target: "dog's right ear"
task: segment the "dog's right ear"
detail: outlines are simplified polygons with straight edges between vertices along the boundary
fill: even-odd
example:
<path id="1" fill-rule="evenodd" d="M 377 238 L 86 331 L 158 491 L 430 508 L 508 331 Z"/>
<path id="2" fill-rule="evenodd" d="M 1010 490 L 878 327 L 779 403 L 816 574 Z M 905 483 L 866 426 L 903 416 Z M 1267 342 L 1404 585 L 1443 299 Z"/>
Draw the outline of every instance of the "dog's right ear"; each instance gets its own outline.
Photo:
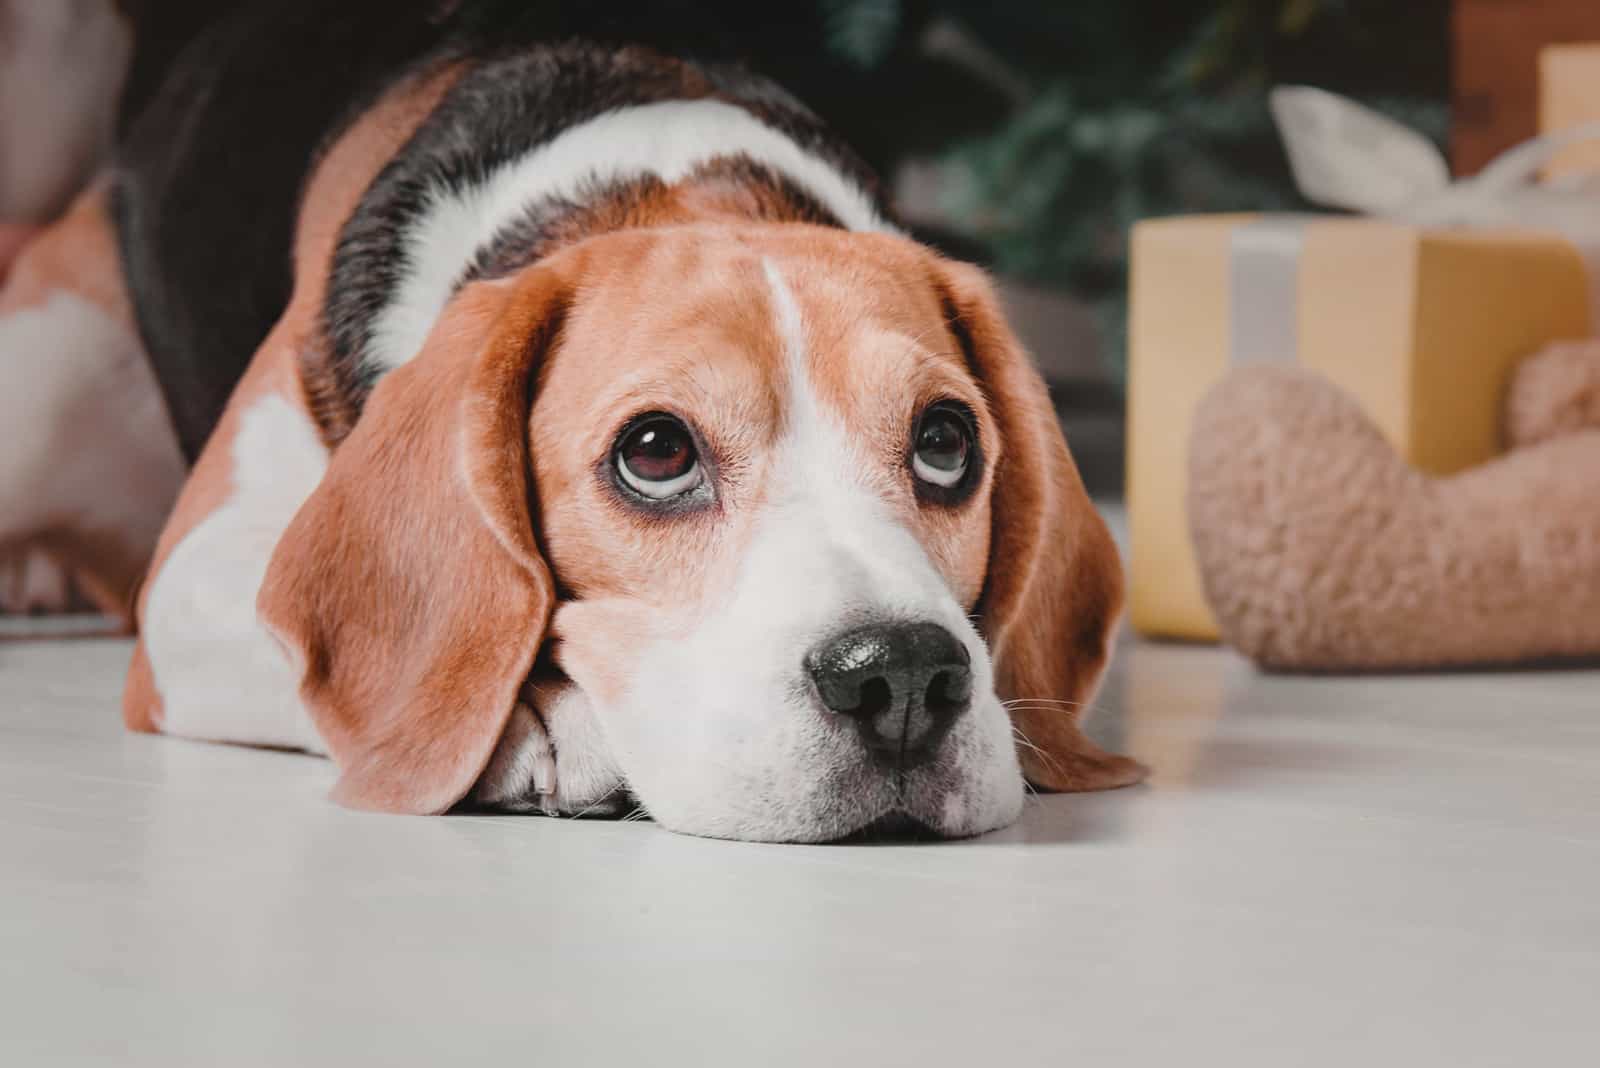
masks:
<path id="1" fill-rule="evenodd" d="M 568 298 L 560 277 L 536 267 L 508 282 L 474 283 L 453 300 L 417 356 L 379 381 L 352 433 L 337 447 L 322 483 L 304 504 L 276 547 L 257 603 L 263 621 L 283 642 L 301 674 L 300 694 L 341 773 L 334 797 L 354 807 L 413 813 L 443 812 L 465 795 L 491 756 L 542 640 L 553 605 L 553 583 L 532 531 L 527 421 L 538 364 L 557 337 Z"/>
<path id="2" fill-rule="evenodd" d="M 997 694 L 1008 704 L 1013 725 L 1027 742 L 1017 752 L 1028 781 L 1043 790 L 1082 791 L 1115 788 L 1141 781 L 1148 771 L 1133 759 L 1101 750 L 1082 731 L 1080 723 L 1104 673 L 1123 602 L 1123 574 L 1117 549 L 1104 521 L 1085 492 L 1044 383 L 1004 317 L 992 284 L 979 268 L 951 261 L 936 261 L 934 271 L 940 299 L 970 368 L 983 385 L 999 431 L 1000 453 L 995 474 L 990 558 L 979 613 L 980 627 L 994 658 Z"/>

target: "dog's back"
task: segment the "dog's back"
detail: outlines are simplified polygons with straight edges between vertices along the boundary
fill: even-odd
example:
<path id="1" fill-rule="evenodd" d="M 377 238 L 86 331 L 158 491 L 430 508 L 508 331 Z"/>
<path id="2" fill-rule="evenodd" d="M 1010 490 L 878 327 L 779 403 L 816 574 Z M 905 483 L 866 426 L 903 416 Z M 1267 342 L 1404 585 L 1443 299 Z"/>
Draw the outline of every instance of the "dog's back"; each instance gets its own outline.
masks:
<path id="1" fill-rule="evenodd" d="M 234 385 L 290 298 L 292 234 L 307 176 L 324 149 L 395 84 L 428 68 L 458 64 L 465 83 L 450 95 L 453 128 L 431 132 L 435 143 L 409 146 L 396 163 L 411 173 L 386 178 L 392 188 L 422 179 L 431 167 L 493 168 L 586 116 L 647 100 L 715 91 L 740 98 L 769 118 L 781 108 L 810 148 L 829 140 L 823 128 L 771 84 L 737 71 L 734 47 L 698 5 L 641 1 L 578 5 L 508 0 L 350 0 L 333 6 L 317 0 L 234 1 L 190 23 L 191 41 L 175 51 L 172 25 L 162 25 L 161 51 L 174 57 L 160 79 L 136 62 L 117 157 L 111 203 L 135 315 L 185 456 L 192 462 L 214 427 Z M 340 262 L 330 309 L 337 358 L 355 363 L 364 304 L 381 298 L 372 288 L 401 256 L 398 233 L 369 235 L 365 247 Z M 681 62 L 651 71 L 646 60 L 616 62 L 614 48 L 698 61 L 697 75 L 718 83 L 686 92 Z M 374 213 L 403 216 L 408 189 L 390 189 L 386 204 L 364 204 Z M 872 177 L 841 145 L 824 154 L 865 183 Z M 596 56 L 593 62 L 548 60 L 548 46 Z M 365 220 L 381 228 L 404 219 Z"/>
<path id="2" fill-rule="evenodd" d="M 144 344 L 156 372 L 184 455 L 193 462 L 214 427 L 234 386 L 289 299 L 292 284 L 291 245 L 304 182 L 320 151 L 387 86 L 446 46 L 451 34 L 436 0 L 355 0 L 333 5 L 310 0 L 286 0 L 280 3 L 238 2 L 187 26 L 189 39 L 161 73 L 147 72 L 148 86 L 135 86 L 116 159 L 112 206 L 127 281 Z"/>

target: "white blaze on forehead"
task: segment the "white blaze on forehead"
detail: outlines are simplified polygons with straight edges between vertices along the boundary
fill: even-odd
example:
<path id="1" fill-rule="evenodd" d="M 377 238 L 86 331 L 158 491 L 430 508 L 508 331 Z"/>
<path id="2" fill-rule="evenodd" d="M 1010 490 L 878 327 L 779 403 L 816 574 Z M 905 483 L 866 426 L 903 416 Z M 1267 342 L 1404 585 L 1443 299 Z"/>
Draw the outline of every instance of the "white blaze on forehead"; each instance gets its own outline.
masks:
<path id="1" fill-rule="evenodd" d="M 785 413 L 786 429 L 780 449 L 793 461 L 782 468 L 796 489 L 811 489 L 842 480 L 853 483 L 861 467 L 844 431 L 824 412 L 810 375 L 804 322 L 798 302 L 778 267 L 768 257 L 762 257 L 762 267 L 772 301 L 777 334 L 783 347 L 788 382 Z M 804 477 L 821 474 L 821 479 Z"/>
<path id="2" fill-rule="evenodd" d="M 806 353 L 803 323 L 798 303 L 779 270 L 769 258 L 762 257 L 762 268 L 773 302 L 779 337 L 783 345 L 791 386 L 803 384 L 809 379 L 805 363 Z M 793 392 L 809 394 L 809 390 L 801 389 Z"/>
<path id="3" fill-rule="evenodd" d="M 673 100 L 617 109 L 575 125 L 540 146 L 493 169 L 483 181 L 458 189 L 433 189 L 420 218 L 403 240 L 405 278 L 375 321 L 370 354 L 385 371 L 413 358 L 476 252 L 531 205 L 548 198 L 582 200 L 589 184 L 653 175 L 670 184 L 684 179 L 699 165 L 720 157 L 745 156 L 778 172 L 811 195 L 848 229 L 898 232 L 880 217 L 870 196 L 859 185 L 741 107 L 714 100 Z"/>
<path id="4" fill-rule="evenodd" d="M 818 566 L 849 576 L 848 584 L 865 600 L 880 599 L 879 608 L 910 610 L 948 597 L 949 591 L 912 532 L 895 519 L 885 501 L 871 489 L 873 458 L 865 453 L 839 417 L 824 404 L 812 379 L 803 312 L 777 264 L 764 256 L 762 263 L 788 372 L 784 435 L 778 445 L 782 485 L 775 486 L 772 499 L 779 514 L 821 552 L 808 553 Z"/>

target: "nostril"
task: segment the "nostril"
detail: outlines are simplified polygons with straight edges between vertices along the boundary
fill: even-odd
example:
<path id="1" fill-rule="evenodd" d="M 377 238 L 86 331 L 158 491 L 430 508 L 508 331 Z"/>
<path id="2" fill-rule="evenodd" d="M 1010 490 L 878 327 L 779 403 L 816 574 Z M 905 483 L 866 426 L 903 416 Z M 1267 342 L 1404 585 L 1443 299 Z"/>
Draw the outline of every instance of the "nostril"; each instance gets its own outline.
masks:
<path id="1" fill-rule="evenodd" d="M 970 672 L 963 668 L 941 670 L 933 675 L 927 687 L 924 697 L 925 707 L 936 716 L 957 714 L 968 704 L 971 695 Z"/>
<path id="2" fill-rule="evenodd" d="M 894 698 L 892 688 L 887 677 L 875 676 L 865 680 L 860 684 L 858 704 L 853 708 L 835 710 L 864 720 L 871 720 L 890 708 Z"/>
<path id="3" fill-rule="evenodd" d="M 853 721 L 864 747 L 880 761 L 903 771 L 932 759 L 952 725 L 967 711 L 973 693 L 969 651 L 951 631 L 932 623 L 868 624 L 831 637 L 808 652 L 803 663 L 824 708 Z"/>

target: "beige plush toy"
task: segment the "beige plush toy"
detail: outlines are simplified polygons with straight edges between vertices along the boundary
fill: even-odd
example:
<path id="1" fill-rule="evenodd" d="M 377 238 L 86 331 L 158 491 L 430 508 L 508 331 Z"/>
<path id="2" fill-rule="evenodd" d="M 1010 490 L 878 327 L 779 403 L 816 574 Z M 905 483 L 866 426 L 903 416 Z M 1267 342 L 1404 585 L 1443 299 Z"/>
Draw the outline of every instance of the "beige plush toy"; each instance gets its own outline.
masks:
<path id="1" fill-rule="evenodd" d="M 1191 530 L 1206 592 L 1226 641 L 1266 667 L 1296 670 L 1377 670 L 1520 662 L 1560 658 L 1600 658 L 1600 342 L 1556 345 L 1521 365 L 1508 394 L 1506 428 L 1510 451 L 1494 461 L 1448 478 L 1431 478 L 1404 464 L 1350 396 L 1314 373 L 1289 365 L 1260 365 L 1233 371 L 1201 404 L 1191 441 L 1189 507 Z"/>

